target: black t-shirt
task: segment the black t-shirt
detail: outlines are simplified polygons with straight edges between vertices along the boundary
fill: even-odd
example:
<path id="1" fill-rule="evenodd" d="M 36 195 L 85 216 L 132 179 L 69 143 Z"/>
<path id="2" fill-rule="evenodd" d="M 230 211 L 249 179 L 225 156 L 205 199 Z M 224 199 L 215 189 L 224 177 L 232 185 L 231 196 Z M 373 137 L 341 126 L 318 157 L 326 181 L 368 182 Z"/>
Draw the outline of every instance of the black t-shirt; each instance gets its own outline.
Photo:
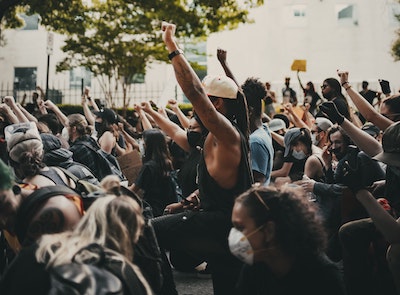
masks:
<path id="1" fill-rule="evenodd" d="M 152 207 L 154 216 L 158 216 L 162 215 L 164 210 L 167 205 L 172 203 L 177 202 L 176 195 L 171 182 L 170 176 L 164 176 L 161 170 L 161 168 L 156 161 L 150 160 L 143 165 L 135 182 L 135 185 L 144 190 L 144 198 Z"/>
<path id="2" fill-rule="evenodd" d="M 284 162 L 286 162 L 293 163 L 293 164 L 289 173 L 289 176 L 292 181 L 297 181 L 302 179 L 304 173 L 305 163 L 308 158 L 308 157 L 305 158 L 301 160 L 296 159 L 291 155 L 287 156 L 289 157 L 284 158 Z"/>
<path id="3" fill-rule="evenodd" d="M 326 256 L 317 256 L 319 257 L 303 258 L 296 263 L 288 274 L 283 277 L 277 277 L 271 272 L 265 264 L 259 263 L 251 266 L 246 264 L 242 269 L 237 285 L 237 295 L 244 295 L 250 294 L 255 295 L 291 295 L 296 294 L 319 295 L 338 295 L 345 294 L 345 286 L 339 270 Z"/>

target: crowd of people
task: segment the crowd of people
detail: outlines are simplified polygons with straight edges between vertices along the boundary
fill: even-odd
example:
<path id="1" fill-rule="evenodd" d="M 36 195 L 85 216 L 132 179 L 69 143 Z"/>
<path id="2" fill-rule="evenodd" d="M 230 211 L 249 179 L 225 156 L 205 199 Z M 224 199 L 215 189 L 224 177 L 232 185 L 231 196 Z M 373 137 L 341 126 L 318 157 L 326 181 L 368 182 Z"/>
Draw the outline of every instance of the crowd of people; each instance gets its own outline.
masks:
<path id="1" fill-rule="evenodd" d="M 57 105 L 39 96 L 35 97 L 35 112 L 30 112 L 10 96 L 4 97 L 0 107 L 0 248 L 0 294 L 7 294 L 166 294 L 178 294 L 172 269 L 193 272 L 197 266 L 207 264 L 205 271 L 211 274 L 214 294 L 388 294 L 400 294 L 400 198 L 400 95 L 391 93 L 388 81 L 380 81 L 383 93 L 369 90 L 367 81 L 360 92 L 353 89 L 348 71 L 337 71 L 337 77 L 323 80 L 320 97 L 311 81 L 304 87 L 298 74 L 303 97 L 290 88 L 290 77 L 285 79 L 281 103 L 269 83 L 251 76 L 240 85 L 228 64 L 226 51 L 218 48 L 217 57 L 225 74 L 206 76 L 201 82 L 186 59 L 175 37 L 175 24 L 163 22 L 162 27 L 163 39 L 179 85 L 193 107 L 192 115 L 186 116 L 173 98 L 169 102 L 170 108 L 154 107 L 154 103 L 143 102 L 135 107 L 137 118 L 134 126 L 110 108 L 97 106 L 87 89 L 82 96 L 83 112 L 66 115 Z M 135 179 L 128 179 L 121 170 L 119 159 L 132 152 L 141 153 L 142 165 Z"/>

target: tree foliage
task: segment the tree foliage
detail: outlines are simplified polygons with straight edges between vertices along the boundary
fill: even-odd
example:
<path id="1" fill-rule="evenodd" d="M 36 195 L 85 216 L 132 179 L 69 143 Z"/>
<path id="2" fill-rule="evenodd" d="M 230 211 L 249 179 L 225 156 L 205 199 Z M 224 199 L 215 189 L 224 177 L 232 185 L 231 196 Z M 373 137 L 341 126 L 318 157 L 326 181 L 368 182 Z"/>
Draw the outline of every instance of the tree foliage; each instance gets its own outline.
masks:
<path id="1" fill-rule="evenodd" d="M 104 89 L 109 86 L 122 87 L 125 93 L 128 89 L 134 76 L 138 74 L 145 74 L 146 65 L 156 60 L 166 61 L 165 47 L 161 41 L 160 34 L 160 27 L 163 20 L 174 22 L 177 26 L 177 36 L 188 38 L 192 40 L 207 36 L 211 33 L 223 30 L 236 28 L 240 23 L 250 22 L 249 15 L 249 9 L 262 4 L 263 0 L 140 0 L 88 0 L 84 2 L 73 0 L 53 1 L 29 0 L 0 0 L 0 16 L 3 27 L 16 27 L 20 22 L 16 13 L 21 9 L 29 13 L 38 13 L 41 17 L 41 23 L 51 30 L 67 35 L 63 49 L 67 56 L 57 67 L 58 71 L 66 70 L 74 67 L 81 66 L 88 68 L 96 77 L 103 81 L 104 91 L 112 101 L 112 89 Z M 128 104 L 125 98 L 124 105 Z"/>

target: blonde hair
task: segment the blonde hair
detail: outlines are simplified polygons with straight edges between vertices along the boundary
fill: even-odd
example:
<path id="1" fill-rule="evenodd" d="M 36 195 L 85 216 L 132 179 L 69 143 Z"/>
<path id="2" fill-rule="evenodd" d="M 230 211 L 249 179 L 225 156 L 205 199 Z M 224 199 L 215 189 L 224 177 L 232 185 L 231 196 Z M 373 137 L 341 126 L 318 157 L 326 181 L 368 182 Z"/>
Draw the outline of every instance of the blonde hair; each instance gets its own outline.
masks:
<path id="1" fill-rule="evenodd" d="M 129 261 L 133 261 L 133 247 L 139 238 L 144 222 L 143 218 L 141 214 L 141 209 L 137 202 L 127 196 L 105 195 L 94 202 L 73 231 L 50 235 L 44 235 L 40 240 L 36 255 L 38 262 L 46 263 L 48 267 L 55 266 L 71 262 L 75 254 L 84 247 L 92 243 L 96 243 L 119 253 L 126 257 Z M 124 258 L 119 258 L 123 262 Z"/>

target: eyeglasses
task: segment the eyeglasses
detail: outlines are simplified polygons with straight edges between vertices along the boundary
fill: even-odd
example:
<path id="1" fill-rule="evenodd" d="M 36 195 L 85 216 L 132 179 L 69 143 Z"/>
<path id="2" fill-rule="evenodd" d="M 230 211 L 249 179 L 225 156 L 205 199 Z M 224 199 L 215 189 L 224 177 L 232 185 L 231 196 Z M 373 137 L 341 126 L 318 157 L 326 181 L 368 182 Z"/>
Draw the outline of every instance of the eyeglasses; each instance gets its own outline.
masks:
<path id="1" fill-rule="evenodd" d="M 321 89 L 324 90 L 325 88 L 329 86 L 330 85 L 324 84 L 322 86 L 321 84 Z"/>

